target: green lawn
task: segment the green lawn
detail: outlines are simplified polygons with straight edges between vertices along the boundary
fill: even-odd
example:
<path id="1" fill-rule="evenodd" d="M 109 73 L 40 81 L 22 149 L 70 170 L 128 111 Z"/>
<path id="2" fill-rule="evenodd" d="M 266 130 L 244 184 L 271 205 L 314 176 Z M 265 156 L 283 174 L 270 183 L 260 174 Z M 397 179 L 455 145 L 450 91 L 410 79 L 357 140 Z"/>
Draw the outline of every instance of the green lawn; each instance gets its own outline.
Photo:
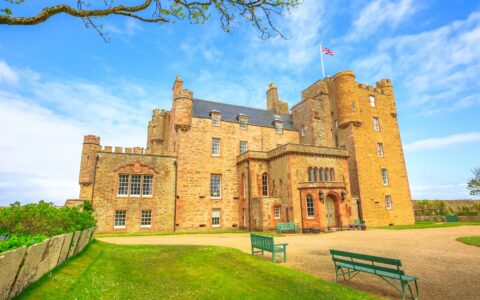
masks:
<path id="1" fill-rule="evenodd" d="M 54 271 L 51 276 L 44 277 L 31 286 L 20 295 L 19 299 L 163 299 L 167 298 L 186 299 L 377 299 L 368 294 L 324 281 L 286 267 L 248 255 L 236 249 L 208 246 L 136 246 L 116 245 L 95 241 L 85 251 Z"/>
<path id="2" fill-rule="evenodd" d="M 456 239 L 458 241 L 466 244 L 480 247 L 480 236 L 469 236 L 467 237 L 460 237 Z"/>
<path id="3" fill-rule="evenodd" d="M 412 225 L 402 225 L 392 226 L 374 227 L 377 229 L 389 229 L 393 230 L 412 229 L 438 228 L 451 227 L 463 226 L 468 225 L 480 225 L 480 222 L 417 222 L 416 224 Z"/>
<path id="4" fill-rule="evenodd" d="M 251 233 L 246 230 L 237 229 L 239 230 L 215 230 L 203 231 L 181 232 L 158 232 L 136 233 L 124 233 L 102 234 L 96 234 L 95 237 L 118 237 L 139 236 L 153 236 L 174 235 L 178 235 L 201 234 L 213 234 L 236 233 Z M 277 234 L 274 232 L 260 232 L 260 234 L 270 236 L 282 236 L 281 234 Z M 254 233 L 256 232 L 251 232 Z"/>

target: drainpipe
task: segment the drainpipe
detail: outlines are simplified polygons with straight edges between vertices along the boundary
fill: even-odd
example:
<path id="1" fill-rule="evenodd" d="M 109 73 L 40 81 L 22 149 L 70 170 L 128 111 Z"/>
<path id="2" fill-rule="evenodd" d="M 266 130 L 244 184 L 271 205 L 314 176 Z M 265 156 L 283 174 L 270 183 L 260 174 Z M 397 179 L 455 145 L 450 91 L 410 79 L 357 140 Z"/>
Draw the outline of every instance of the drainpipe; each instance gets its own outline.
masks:
<path id="1" fill-rule="evenodd" d="M 302 231 L 303 233 L 304 225 L 304 217 L 303 212 L 304 214 L 303 209 L 303 202 L 301 194 L 301 190 L 299 190 L 299 195 L 301 210 L 301 219 Z"/>
<path id="2" fill-rule="evenodd" d="M 177 183 L 178 169 L 177 162 L 175 159 L 174 163 L 175 171 L 174 190 L 174 217 L 173 232 L 177 231 L 176 230 L 176 212 L 177 194 Z"/>
<path id="3" fill-rule="evenodd" d="M 249 231 L 251 231 L 251 185 L 250 168 L 250 160 L 248 160 L 247 164 L 248 182 L 248 225 Z"/>
<path id="4" fill-rule="evenodd" d="M 96 174 L 97 164 L 99 160 L 99 156 L 97 153 L 95 160 L 96 158 L 94 168 L 94 174 L 92 187 L 91 200 L 91 204 L 93 208 L 93 203 L 94 191 L 96 179 Z"/>

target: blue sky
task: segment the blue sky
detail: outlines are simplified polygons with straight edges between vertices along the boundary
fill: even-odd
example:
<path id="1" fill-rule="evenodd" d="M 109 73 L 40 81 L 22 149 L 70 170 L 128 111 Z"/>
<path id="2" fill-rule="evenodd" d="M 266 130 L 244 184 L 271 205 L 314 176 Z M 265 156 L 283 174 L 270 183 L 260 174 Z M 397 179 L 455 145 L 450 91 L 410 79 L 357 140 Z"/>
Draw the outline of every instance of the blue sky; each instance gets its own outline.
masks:
<path id="1" fill-rule="evenodd" d="M 160 26 L 118 17 L 110 17 L 98 21 L 112 40 L 106 44 L 93 29 L 86 29 L 82 21 L 66 16 L 57 16 L 40 25 L 29 27 L 0 26 L 0 205 L 6 205 L 14 201 L 31 202 L 43 199 L 62 204 L 66 198 L 78 198 L 78 175 L 83 134 L 100 134 L 103 145 L 144 146 L 146 141 L 146 127 L 153 108 L 170 109 L 172 84 L 177 74 L 181 74 L 185 86 L 193 91 L 195 97 L 264 108 L 267 84 L 275 81 L 282 99 L 292 105 L 299 101 L 301 90 L 322 77 L 318 45 L 322 42 L 337 54 L 326 58 L 326 71 L 328 76 L 342 70 L 354 70 L 358 82 L 374 85 L 381 78 L 391 78 L 395 88 L 398 115 L 412 193 L 415 199 L 449 199 L 470 198 L 466 185 L 474 166 L 480 166 L 480 84 L 480 2 L 471 0 L 445 1 L 382 0 L 376 1 L 306 1 L 291 13 L 280 17 L 276 22 L 289 40 L 277 38 L 262 41 L 252 26 L 239 24 L 231 34 L 224 33 L 214 18 L 204 25 L 191 25 L 187 22 Z M 18 10 L 23 13 L 38 11 L 39 7 L 27 2 L 28 7 Z"/>

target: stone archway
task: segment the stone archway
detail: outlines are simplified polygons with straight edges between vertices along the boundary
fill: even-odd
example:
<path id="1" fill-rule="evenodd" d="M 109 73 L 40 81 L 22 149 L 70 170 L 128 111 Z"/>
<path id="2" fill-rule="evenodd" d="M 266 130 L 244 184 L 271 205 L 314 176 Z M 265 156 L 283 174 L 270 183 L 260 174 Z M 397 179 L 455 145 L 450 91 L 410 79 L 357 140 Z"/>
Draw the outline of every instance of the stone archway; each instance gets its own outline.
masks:
<path id="1" fill-rule="evenodd" d="M 337 216 L 336 200 L 334 196 L 330 194 L 326 196 L 325 203 L 326 217 L 327 223 L 327 227 L 331 228 L 332 227 L 338 227 Z"/>

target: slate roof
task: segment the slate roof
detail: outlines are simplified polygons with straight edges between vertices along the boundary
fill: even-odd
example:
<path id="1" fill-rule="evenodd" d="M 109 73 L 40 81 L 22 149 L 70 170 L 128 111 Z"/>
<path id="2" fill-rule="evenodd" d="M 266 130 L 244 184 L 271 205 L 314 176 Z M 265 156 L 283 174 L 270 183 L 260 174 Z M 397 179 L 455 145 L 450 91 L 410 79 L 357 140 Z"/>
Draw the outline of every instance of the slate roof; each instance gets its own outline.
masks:
<path id="1" fill-rule="evenodd" d="M 238 122 L 237 117 L 240 113 L 248 116 L 248 123 L 250 124 L 273 128 L 274 126 L 275 115 L 270 111 L 254 108 L 234 105 L 198 99 L 193 99 L 193 110 L 192 108 L 193 117 L 206 118 L 210 118 L 210 112 L 217 111 L 221 112 L 221 118 L 225 121 Z M 291 114 L 280 114 L 283 121 L 283 128 L 289 130 L 297 130 L 293 127 L 293 123 Z"/>

